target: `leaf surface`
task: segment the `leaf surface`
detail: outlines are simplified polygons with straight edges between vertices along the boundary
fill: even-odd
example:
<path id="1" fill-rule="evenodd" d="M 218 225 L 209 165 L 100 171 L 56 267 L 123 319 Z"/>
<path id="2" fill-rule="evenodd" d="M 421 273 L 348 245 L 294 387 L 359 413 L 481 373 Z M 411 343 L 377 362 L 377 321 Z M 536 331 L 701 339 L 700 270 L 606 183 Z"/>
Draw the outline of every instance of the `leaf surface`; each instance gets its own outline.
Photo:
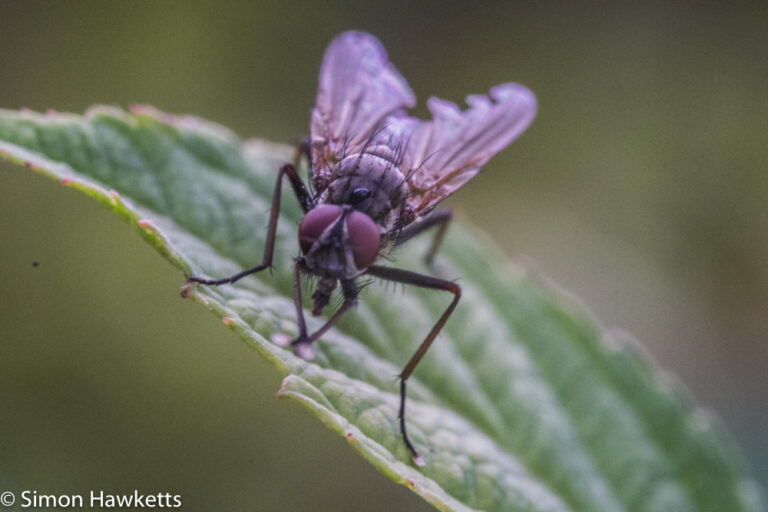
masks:
<path id="1" fill-rule="evenodd" d="M 357 309 L 317 344 L 315 358 L 307 362 L 269 340 L 275 333 L 297 334 L 291 294 L 291 259 L 297 255 L 296 229 L 302 213 L 286 189 L 275 255 L 276 269 L 222 287 L 195 287 L 190 296 L 205 306 L 286 376 L 278 395 L 303 405 L 388 477 L 408 487 L 441 510 L 543 511 L 764 511 L 760 490 L 746 472 L 741 456 L 715 417 L 693 404 L 672 378 L 658 369 L 635 341 L 625 334 L 605 331 L 583 306 L 535 274 L 512 264 L 476 230 L 453 225 L 439 256 L 446 275 L 459 277 L 464 293 L 458 308 L 409 382 L 408 419 L 410 435 L 427 463 L 423 468 L 414 467 L 398 432 L 398 373 L 450 300 L 450 294 L 408 288 L 401 294 L 376 284 L 365 289 Z M 95 106 L 83 116 L 0 111 L 0 156 L 50 176 L 97 199 L 121 217 L 181 272 L 224 277 L 260 261 L 278 166 L 294 158 L 291 147 L 254 140 L 243 142 L 225 128 L 193 117 L 170 115 L 139 105 L 130 111 Z M 430 239 L 412 241 L 395 255 L 396 266 L 424 272 L 421 260 Z M 321 324 L 308 314 L 311 330 Z"/>

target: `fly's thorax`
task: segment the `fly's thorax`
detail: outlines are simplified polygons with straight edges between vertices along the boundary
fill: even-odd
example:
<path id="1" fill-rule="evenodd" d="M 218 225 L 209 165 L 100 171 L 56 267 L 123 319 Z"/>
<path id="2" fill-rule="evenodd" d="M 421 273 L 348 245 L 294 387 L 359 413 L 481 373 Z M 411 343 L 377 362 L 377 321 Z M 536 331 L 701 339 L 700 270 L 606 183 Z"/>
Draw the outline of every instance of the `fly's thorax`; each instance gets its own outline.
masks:
<path id="1" fill-rule="evenodd" d="M 306 265 L 312 272 L 325 278 L 342 279 L 350 279 L 359 275 L 376 260 L 381 249 L 381 237 L 378 226 L 365 214 L 346 205 L 323 204 L 309 211 L 299 226 L 299 241 Z"/>
<path id="2" fill-rule="evenodd" d="M 408 192 L 405 177 L 390 154 L 378 152 L 382 154 L 368 153 L 347 156 L 339 163 L 333 179 L 320 198 L 320 202 L 339 205 L 349 205 L 356 210 L 364 213 L 382 228 L 382 232 L 389 231 L 396 224 Z"/>

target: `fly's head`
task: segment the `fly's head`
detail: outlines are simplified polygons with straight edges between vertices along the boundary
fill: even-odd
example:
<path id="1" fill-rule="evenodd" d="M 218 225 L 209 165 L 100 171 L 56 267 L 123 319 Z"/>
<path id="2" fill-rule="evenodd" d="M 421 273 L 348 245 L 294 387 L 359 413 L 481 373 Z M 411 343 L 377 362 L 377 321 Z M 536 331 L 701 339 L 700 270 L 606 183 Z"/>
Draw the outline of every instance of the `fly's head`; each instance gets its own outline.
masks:
<path id="1" fill-rule="evenodd" d="M 381 246 L 381 237 L 378 226 L 368 215 L 347 205 L 323 204 L 311 210 L 306 214 L 299 227 L 299 242 L 306 264 L 310 271 L 326 279 L 350 279 L 360 274 L 377 259 Z"/>

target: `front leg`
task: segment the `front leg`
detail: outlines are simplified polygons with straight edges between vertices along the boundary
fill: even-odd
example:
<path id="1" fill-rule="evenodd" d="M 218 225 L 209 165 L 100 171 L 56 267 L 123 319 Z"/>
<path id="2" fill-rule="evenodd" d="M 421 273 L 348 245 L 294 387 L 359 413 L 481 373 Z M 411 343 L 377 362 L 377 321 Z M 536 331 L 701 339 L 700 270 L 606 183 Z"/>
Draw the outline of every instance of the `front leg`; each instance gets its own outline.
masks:
<path id="1" fill-rule="evenodd" d="M 294 164 L 298 169 L 301 158 L 304 157 L 307 163 L 307 166 L 311 168 L 311 140 L 310 136 L 303 136 L 296 147 L 296 151 L 294 157 Z"/>
<path id="2" fill-rule="evenodd" d="M 246 269 L 231 276 L 219 279 L 210 279 L 198 276 L 190 276 L 182 287 L 181 296 L 186 297 L 189 292 L 189 288 L 195 283 L 211 285 L 231 284 L 248 275 L 264 270 L 272 265 L 276 235 L 277 224 L 280 211 L 280 205 L 283 176 L 287 176 L 291 182 L 292 188 L 304 212 L 307 213 L 312 207 L 312 199 L 299 176 L 294 166 L 290 164 L 284 164 L 279 171 L 273 195 L 271 210 L 268 224 L 266 242 L 262 262 L 257 266 Z"/>
<path id="3" fill-rule="evenodd" d="M 404 270 L 374 265 L 367 269 L 366 274 L 390 281 L 413 285 L 424 288 L 451 292 L 454 296 L 453 300 L 443 313 L 401 372 L 400 377 L 400 403 L 399 418 L 401 435 L 405 444 L 411 453 L 415 464 L 423 466 L 424 462 L 408 437 L 406 429 L 405 416 L 406 382 L 427 351 L 438 334 L 452 313 L 461 297 L 461 287 L 454 282 Z"/>
<path id="4" fill-rule="evenodd" d="M 337 311 L 329 318 L 327 322 L 316 331 L 310 335 L 307 330 L 302 303 L 301 286 L 301 271 L 306 270 L 306 266 L 303 258 L 297 258 L 294 263 L 294 304 L 296 309 L 297 321 L 299 332 L 297 337 L 290 342 L 296 354 L 303 358 L 309 359 L 313 355 L 310 346 L 336 324 L 346 311 L 356 304 L 359 289 L 353 280 L 342 280 L 341 285 L 344 301 Z"/>

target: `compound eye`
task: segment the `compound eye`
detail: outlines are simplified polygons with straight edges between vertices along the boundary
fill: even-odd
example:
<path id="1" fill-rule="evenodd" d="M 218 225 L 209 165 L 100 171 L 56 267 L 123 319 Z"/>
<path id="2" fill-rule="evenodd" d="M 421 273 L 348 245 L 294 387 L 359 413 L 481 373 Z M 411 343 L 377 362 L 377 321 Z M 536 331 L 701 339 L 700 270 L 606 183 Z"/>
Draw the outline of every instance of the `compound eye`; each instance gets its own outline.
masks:
<path id="1" fill-rule="evenodd" d="M 347 218 L 347 225 L 348 237 L 356 267 L 359 269 L 364 269 L 371 265 L 375 261 L 380 249 L 380 235 L 378 227 L 368 215 L 358 211 L 352 211 Z"/>
<path id="2" fill-rule="evenodd" d="M 302 220 L 299 227 L 299 242 L 302 253 L 306 255 L 323 232 L 337 220 L 342 215 L 342 208 L 337 205 L 321 205 L 309 211 Z"/>

